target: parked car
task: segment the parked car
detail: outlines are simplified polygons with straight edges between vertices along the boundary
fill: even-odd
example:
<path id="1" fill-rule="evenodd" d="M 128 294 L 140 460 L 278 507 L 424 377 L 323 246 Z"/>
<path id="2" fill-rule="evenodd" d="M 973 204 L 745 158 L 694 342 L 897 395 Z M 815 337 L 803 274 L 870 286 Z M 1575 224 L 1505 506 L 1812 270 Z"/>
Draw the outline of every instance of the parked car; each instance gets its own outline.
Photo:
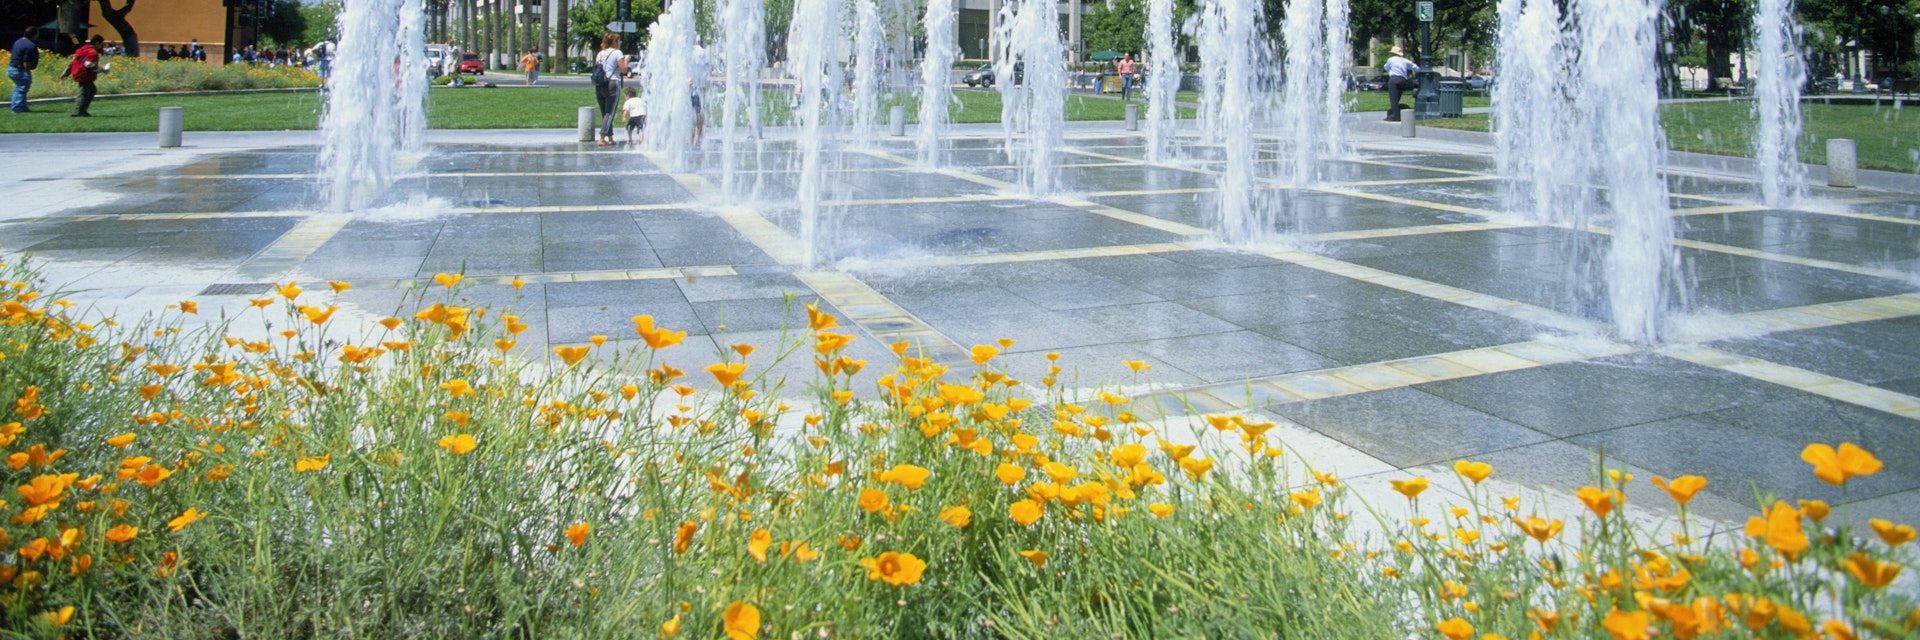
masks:
<path id="1" fill-rule="evenodd" d="M 992 87 L 995 83 L 995 73 L 991 63 L 980 67 L 964 76 L 963 83 L 970 87 Z M 1014 81 L 1016 85 L 1024 82 L 1024 62 L 1016 62 L 1014 66 Z"/>
<path id="2" fill-rule="evenodd" d="M 1383 91 L 1387 89 L 1388 77 L 1384 75 L 1379 75 L 1367 79 L 1360 82 L 1358 88 L 1362 91 Z"/>
<path id="3" fill-rule="evenodd" d="M 1476 75 L 1471 76 L 1466 79 L 1469 89 L 1477 91 L 1482 91 L 1486 90 L 1491 86 L 1492 82 L 1490 77 Z"/>
<path id="4" fill-rule="evenodd" d="M 484 73 L 484 66 L 481 56 L 476 53 L 462 53 L 458 65 L 458 71 L 463 74 L 480 75 Z"/>

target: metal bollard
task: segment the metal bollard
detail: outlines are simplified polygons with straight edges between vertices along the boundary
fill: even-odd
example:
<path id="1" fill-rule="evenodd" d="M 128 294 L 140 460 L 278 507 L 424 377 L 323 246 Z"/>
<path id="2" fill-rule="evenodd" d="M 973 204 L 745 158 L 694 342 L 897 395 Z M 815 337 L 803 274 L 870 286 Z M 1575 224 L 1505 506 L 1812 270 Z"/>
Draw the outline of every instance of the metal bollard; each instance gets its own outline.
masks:
<path id="1" fill-rule="evenodd" d="M 1139 127 L 1139 105 L 1135 104 L 1126 104 L 1125 109 L 1126 131 L 1138 131 Z"/>
<path id="2" fill-rule="evenodd" d="M 889 131 L 892 136 L 901 137 L 906 135 L 905 106 L 892 106 L 889 111 Z"/>
<path id="3" fill-rule="evenodd" d="M 1827 145 L 1828 183 L 1829 187 L 1852 188 L 1857 187 L 1857 147 L 1855 139 L 1828 139 Z"/>
<path id="4" fill-rule="evenodd" d="M 595 140 L 595 130 L 596 126 L 595 107 L 580 107 L 578 113 L 579 142 L 591 142 Z"/>
<path id="5" fill-rule="evenodd" d="M 182 146 L 183 128 L 183 107 L 171 106 L 173 107 L 160 107 L 158 117 L 159 148 L 176 148 Z"/>
<path id="6" fill-rule="evenodd" d="M 1402 137 L 1409 138 L 1416 138 L 1416 126 L 1417 120 L 1410 111 L 1403 111 L 1403 120 L 1399 121 L 1402 129 Z"/>

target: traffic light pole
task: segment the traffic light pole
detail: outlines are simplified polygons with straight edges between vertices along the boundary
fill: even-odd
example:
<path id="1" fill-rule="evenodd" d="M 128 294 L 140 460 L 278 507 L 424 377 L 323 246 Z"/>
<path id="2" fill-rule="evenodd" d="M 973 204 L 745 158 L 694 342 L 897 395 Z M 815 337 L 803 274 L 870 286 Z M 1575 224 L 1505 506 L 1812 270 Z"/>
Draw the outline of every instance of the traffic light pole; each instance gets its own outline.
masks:
<path id="1" fill-rule="evenodd" d="M 632 22 L 631 7 L 630 0 L 615 0 L 616 8 L 616 21 L 623 24 Z M 628 30 L 620 32 L 620 47 L 623 52 L 630 53 L 634 52 L 633 43 L 633 33 Z"/>

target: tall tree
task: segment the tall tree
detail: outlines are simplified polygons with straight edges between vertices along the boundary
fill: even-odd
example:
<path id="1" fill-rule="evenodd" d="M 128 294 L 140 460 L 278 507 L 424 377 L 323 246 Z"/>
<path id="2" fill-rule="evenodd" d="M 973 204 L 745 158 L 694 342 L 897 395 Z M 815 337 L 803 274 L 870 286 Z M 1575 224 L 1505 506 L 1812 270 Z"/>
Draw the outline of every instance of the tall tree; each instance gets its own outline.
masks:
<path id="1" fill-rule="evenodd" d="M 1139 53 L 1146 48 L 1145 33 L 1147 23 L 1147 9 L 1145 0 L 1115 0 L 1102 4 L 1097 2 L 1084 20 L 1082 34 L 1088 53 L 1108 50 Z"/>
<path id="2" fill-rule="evenodd" d="M 569 0 L 555 0 L 557 4 L 554 15 L 556 23 L 553 32 L 558 36 L 551 39 L 553 51 L 550 69 L 554 72 L 563 72 L 571 69 L 571 39 L 568 35 L 570 11 Z"/>
<path id="3" fill-rule="evenodd" d="M 97 0 L 101 18 L 114 28 L 119 35 L 126 55 L 138 58 L 140 51 L 138 36 L 132 24 L 125 17 L 134 9 L 136 0 L 126 0 L 123 7 L 116 9 L 111 5 L 110 0 Z"/>

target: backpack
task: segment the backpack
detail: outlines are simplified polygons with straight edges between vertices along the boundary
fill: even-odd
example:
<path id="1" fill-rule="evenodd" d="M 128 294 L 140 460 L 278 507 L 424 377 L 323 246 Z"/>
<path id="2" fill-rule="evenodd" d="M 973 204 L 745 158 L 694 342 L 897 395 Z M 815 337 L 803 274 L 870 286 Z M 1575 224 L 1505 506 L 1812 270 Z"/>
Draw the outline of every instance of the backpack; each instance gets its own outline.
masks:
<path id="1" fill-rule="evenodd" d="M 597 87 L 608 84 L 610 80 L 606 71 L 606 66 L 596 59 L 594 63 L 590 78 L 593 85 Z"/>

